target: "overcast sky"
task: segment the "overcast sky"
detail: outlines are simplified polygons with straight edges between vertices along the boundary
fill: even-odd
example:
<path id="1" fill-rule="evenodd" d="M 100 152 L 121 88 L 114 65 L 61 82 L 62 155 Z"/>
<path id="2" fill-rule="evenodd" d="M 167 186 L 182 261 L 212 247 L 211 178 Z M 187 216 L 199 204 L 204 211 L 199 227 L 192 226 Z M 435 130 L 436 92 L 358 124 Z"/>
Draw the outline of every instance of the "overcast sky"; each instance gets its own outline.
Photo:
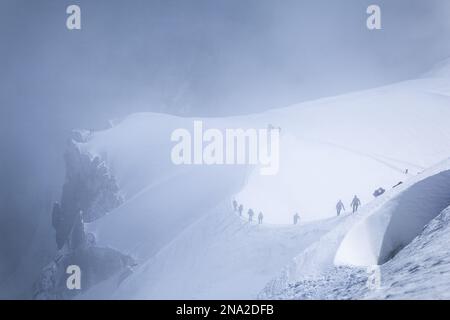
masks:
<path id="1" fill-rule="evenodd" d="M 36 1 L 2 0 L 1 20 L 2 62 L 6 63 L 6 72 L 0 84 L 11 88 L 14 108 L 32 109 L 44 117 L 60 115 L 62 119 L 82 118 L 82 124 L 93 122 L 92 114 L 102 118 L 120 116 L 135 110 L 155 110 L 181 114 L 216 115 L 243 113 L 288 105 L 299 101 L 376 86 L 413 77 L 428 69 L 433 63 L 449 54 L 449 6 L 446 0 L 333 1 L 315 0 L 287 0 L 282 2 L 271 0 L 198 0 L 194 1 L 154 0 L 107 0 L 85 1 L 40 0 Z M 72 3 L 80 4 L 82 11 L 82 30 L 70 32 L 65 27 L 65 8 Z M 366 27 L 366 8 L 371 2 L 381 5 L 383 31 L 369 31 Z M 16 90 L 20 90 L 20 102 Z"/>
<path id="2" fill-rule="evenodd" d="M 13 269 L 18 255 L 28 244 L 35 228 L 38 212 L 49 216 L 49 205 L 61 185 L 64 172 L 62 156 L 69 131 L 74 128 L 102 128 L 108 119 L 119 118 L 136 111 L 155 111 L 186 115 L 229 115 L 253 112 L 283 106 L 302 101 L 381 85 L 415 77 L 426 71 L 436 62 L 450 56 L 450 6 L 448 0 L 304 0 L 88 0 L 84 1 L 46 0 L 0 0 L 0 240 L 0 277 Z M 366 27 L 366 9 L 369 4 L 379 4 L 382 10 L 382 31 L 369 31 Z M 80 4 L 82 12 L 82 31 L 66 30 L 66 7 L 71 4 Z"/>

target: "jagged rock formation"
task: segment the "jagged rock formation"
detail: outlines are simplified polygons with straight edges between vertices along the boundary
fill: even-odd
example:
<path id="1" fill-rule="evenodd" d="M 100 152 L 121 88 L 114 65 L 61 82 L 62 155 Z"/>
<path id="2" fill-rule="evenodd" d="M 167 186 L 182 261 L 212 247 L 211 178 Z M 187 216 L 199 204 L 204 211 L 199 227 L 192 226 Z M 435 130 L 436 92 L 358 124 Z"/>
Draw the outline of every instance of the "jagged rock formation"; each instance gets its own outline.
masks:
<path id="1" fill-rule="evenodd" d="M 61 204 L 55 204 L 52 216 L 53 225 L 56 231 L 56 238 L 58 249 L 61 249 L 68 240 L 69 235 L 72 233 L 72 229 L 77 223 L 77 219 L 80 212 L 83 222 L 91 222 L 101 217 L 113 209 L 120 205 L 121 201 L 119 194 L 119 190 L 114 177 L 110 175 L 106 166 L 98 157 L 91 158 L 88 154 L 81 153 L 75 143 L 71 142 L 65 155 L 66 169 L 66 179 L 63 189 Z"/>
<path id="2" fill-rule="evenodd" d="M 37 299 L 71 299 L 79 292 L 72 290 L 68 290 L 66 286 L 67 275 L 66 270 L 69 265 L 78 265 L 82 271 L 81 285 L 84 290 L 101 281 L 105 280 L 119 272 L 128 272 L 135 263 L 133 258 L 111 248 L 96 247 L 95 234 L 85 232 L 84 224 L 99 219 L 122 203 L 122 199 L 115 179 L 110 173 L 105 163 L 98 157 L 92 157 L 88 154 L 81 153 L 76 143 L 85 141 L 90 135 L 86 132 L 75 132 L 73 138 L 69 143 L 65 154 L 66 172 L 66 177 L 61 199 L 61 203 L 55 203 L 52 212 L 52 224 L 55 230 L 55 235 L 58 253 L 55 259 L 44 268 L 40 278 L 35 284 L 33 297 Z"/>
<path id="3" fill-rule="evenodd" d="M 33 298 L 36 299 L 70 299 L 75 297 L 80 291 L 80 290 L 69 290 L 66 285 L 67 277 L 69 276 L 66 272 L 68 266 L 73 265 L 77 265 L 82 270 L 81 283 L 81 291 L 83 291 L 102 281 L 106 280 L 120 272 L 124 274 L 128 274 L 135 263 L 132 257 L 125 255 L 114 249 L 110 248 L 104 248 L 89 245 L 65 252 L 60 252 L 54 260 L 44 268 L 40 278 L 35 284 Z"/>

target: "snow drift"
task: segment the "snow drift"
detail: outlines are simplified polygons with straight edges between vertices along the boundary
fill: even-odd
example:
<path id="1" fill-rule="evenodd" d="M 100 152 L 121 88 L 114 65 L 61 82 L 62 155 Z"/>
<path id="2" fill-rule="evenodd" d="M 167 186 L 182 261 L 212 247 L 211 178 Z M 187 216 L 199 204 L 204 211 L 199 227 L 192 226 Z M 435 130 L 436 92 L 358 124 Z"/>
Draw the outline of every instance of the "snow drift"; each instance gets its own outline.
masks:
<path id="1" fill-rule="evenodd" d="M 381 268 L 382 281 L 380 290 L 370 292 L 364 297 L 370 299 L 450 299 L 450 282 L 448 276 L 450 272 L 450 257 L 448 253 L 448 245 L 450 242 L 450 208 L 447 208 L 427 225 L 421 234 L 417 237 L 407 246 L 403 249 L 391 260 L 384 264 Z"/>
<path id="2" fill-rule="evenodd" d="M 429 222 L 450 205 L 450 170 L 445 170 L 423 178 L 406 187 L 402 188 L 401 192 L 391 199 L 383 206 L 355 225 L 345 237 L 336 254 L 335 263 L 339 265 L 367 266 L 384 263 L 415 238 Z"/>

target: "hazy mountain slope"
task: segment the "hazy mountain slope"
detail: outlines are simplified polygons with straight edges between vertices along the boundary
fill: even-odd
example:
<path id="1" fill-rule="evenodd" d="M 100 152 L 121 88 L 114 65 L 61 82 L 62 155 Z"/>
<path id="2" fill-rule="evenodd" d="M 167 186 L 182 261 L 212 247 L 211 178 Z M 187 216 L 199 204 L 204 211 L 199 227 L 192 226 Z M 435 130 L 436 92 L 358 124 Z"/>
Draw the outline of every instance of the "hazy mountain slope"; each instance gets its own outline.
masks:
<path id="1" fill-rule="evenodd" d="M 125 202 L 105 217 L 89 225 L 88 229 L 96 233 L 100 244 L 114 247 L 137 258 L 141 266 L 124 283 L 117 293 L 107 292 L 116 297 L 158 298 L 163 297 L 254 297 L 269 281 L 267 295 L 275 294 L 306 275 L 315 276 L 334 271 L 334 259 L 342 241 L 355 224 L 384 206 L 400 192 L 426 176 L 416 174 L 449 157 L 450 79 L 441 75 L 375 89 L 316 101 L 254 115 L 226 118 L 190 119 L 157 114 L 134 114 L 111 129 L 89 134 L 87 142 L 77 144 L 81 151 L 103 159 L 116 179 Z M 169 158 L 173 144 L 169 135 L 177 128 L 192 130 L 193 120 L 202 120 L 205 128 L 266 128 L 270 124 L 281 127 L 280 170 L 276 176 L 262 176 L 252 166 L 175 166 Z M 319 220 L 299 229 L 294 236 L 287 226 L 248 226 L 240 231 L 240 222 L 232 220 L 229 205 L 233 197 L 244 204 L 245 211 L 250 207 L 265 214 L 265 223 L 291 224 L 293 212 L 299 211 L 303 221 Z M 334 203 L 341 198 L 348 205 L 353 194 L 358 194 L 365 205 L 357 215 L 324 222 L 320 219 L 334 217 Z M 373 202 L 372 191 L 382 185 L 389 192 Z M 404 181 L 404 187 L 390 189 L 398 181 Z M 277 262 L 272 264 L 268 257 L 275 257 Z"/>

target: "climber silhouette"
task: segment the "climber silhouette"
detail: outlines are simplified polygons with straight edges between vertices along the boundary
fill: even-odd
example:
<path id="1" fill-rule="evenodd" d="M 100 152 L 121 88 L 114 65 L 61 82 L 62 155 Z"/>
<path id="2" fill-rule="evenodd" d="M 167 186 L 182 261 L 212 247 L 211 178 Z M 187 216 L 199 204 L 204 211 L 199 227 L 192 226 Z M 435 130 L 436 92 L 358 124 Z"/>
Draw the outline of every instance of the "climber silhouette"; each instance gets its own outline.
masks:
<path id="1" fill-rule="evenodd" d="M 351 203 L 351 207 L 353 208 L 353 213 L 357 212 L 358 209 L 361 204 L 361 202 L 359 198 L 355 195 Z"/>
<path id="2" fill-rule="evenodd" d="M 263 216 L 264 217 L 261 211 L 258 216 L 258 224 L 262 224 L 263 220 Z"/>
<path id="3" fill-rule="evenodd" d="M 343 203 L 340 199 L 336 205 L 337 216 L 340 216 L 341 211 L 344 210 L 345 212 L 345 208 Z"/>
<path id="4" fill-rule="evenodd" d="M 253 221 L 254 212 L 251 208 L 248 210 L 249 222 L 251 222 Z"/>
<path id="5" fill-rule="evenodd" d="M 298 222 L 300 218 L 299 214 L 298 213 L 294 213 L 296 214 L 293 216 L 294 225 L 296 225 Z"/>
<path id="6" fill-rule="evenodd" d="M 243 205 L 241 203 L 238 208 L 239 212 L 239 215 L 242 216 L 243 209 Z"/>

